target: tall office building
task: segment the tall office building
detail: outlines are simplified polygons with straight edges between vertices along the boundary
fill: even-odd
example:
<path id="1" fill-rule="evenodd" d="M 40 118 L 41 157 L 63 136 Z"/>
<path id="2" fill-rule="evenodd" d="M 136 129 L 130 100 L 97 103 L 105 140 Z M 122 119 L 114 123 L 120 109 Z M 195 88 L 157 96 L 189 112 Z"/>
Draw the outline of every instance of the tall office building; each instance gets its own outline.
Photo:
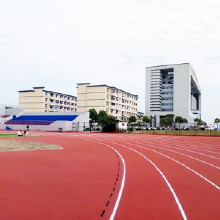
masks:
<path id="1" fill-rule="evenodd" d="M 78 83 L 77 86 L 77 111 L 79 112 L 83 112 L 88 111 L 93 108 L 98 112 L 102 110 L 106 111 L 109 114 L 113 116 L 117 117 L 118 120 L 125 120 L 129 117 L 133 115 L 133 116 L 137 116 L 138 110 L 137 111 L 138 105 L 138 96 L 117 88 L 103 84 L 104 85 L 90 85 L 90 83 Z"/>
<path id="2" fill-rule="evenodd" d="M 172 114 L 186 118 L 188 121 L 188 123 L 193 123 L 195 118 L 201 118 L 201 90 L 195 73 L 189 63 L 185 63 L 181 64 L 177 64 L 156 66 L 148 67 L 146 68 L 145 99 L 145 114 L 148 116 L 152 116 L 154 126 L 159 125 L 160 119 L 164 117 L 168 114 Z"/>

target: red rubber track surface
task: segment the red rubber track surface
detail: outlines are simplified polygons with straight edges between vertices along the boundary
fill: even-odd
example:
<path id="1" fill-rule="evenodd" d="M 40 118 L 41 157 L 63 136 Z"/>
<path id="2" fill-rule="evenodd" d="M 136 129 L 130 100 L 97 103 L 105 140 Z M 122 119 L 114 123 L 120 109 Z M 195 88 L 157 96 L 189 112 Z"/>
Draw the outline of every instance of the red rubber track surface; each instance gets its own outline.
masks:
<path id="1" fill-rule="evenodd" d="M 116 202 L 119 202 L 115 212 L 114 219 L 184 219 L 180 205 L 187 219 L 220 219 L 220 137 L 193 137 L 138 134 L 66 133 L 47 132 L 38 137 L 13 138 L 19 141 L 20 140 L 48 143 L 62 146 L 63 150 L 53 150 L 10 152 L 0 152 L 0 219 L 20 219 L 24 220 L 51 219 L 109 219 L 113 212 Z M 178 199 L 179 203 L 175 200 L 174 195 L 162 175 L 166 178 Z M 119 155 L 120 154 L 125 161 L 126 173 L 123 167 L 123 162 Z M 125 176 L 125 181 L 123 189 L 123 176 Z M 118 193 L 123 190 L 120 198 Z"/>

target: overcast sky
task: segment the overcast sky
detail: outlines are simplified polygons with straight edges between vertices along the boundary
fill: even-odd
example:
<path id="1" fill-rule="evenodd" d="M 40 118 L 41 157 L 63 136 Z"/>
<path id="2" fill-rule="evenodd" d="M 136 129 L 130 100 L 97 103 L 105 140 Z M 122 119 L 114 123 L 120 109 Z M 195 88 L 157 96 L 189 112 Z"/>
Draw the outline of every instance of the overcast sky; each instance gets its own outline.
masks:
<path id="1" fill-rule="evenodd" d="M 76 84 L 80 82 L 89 82 L 93 84 L 105 84 L 114 86 L 135 94 L 139 94 L 139 111 L 144 111 L 144 101 L 145 91 L 144 87 L 145 73 L 145 66 L 190 62 L 196 73 L 202 90 L 202 119 L 208 122 L 213 122 L 214 118 L 220 117 L 220 0 L 92 0 L 0 0 L 0 104 L 18 104 L 18 90 L 28 90 L 35 86 L 45 86 L 49 90 L 76 95 Z"/>

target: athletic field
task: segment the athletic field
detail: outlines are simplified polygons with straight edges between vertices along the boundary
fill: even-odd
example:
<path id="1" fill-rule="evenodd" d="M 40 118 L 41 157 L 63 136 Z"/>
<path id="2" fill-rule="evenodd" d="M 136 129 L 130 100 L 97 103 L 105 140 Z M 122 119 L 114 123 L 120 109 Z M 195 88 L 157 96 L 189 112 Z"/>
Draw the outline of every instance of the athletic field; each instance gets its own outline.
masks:
<path id="1" fill-rule="evenodd" d="M 29 137 L 10 137 L 0 138 L 1 145 L 0 150 L 0 169 L 1 173 L 0 190 L 0 219 L 9 220 L 76 220 L 111 219 L 124 220 L 167 219 L 214 220 L 220 219 L 220 137 L 177 136 L 140 134 L 121 134 L 87 133 L 30 132 L 41 136 Z M 2 146 L 6 147 L 6 143 L 14 150 L 10 151 L 1 150 Z M 23 149 L 19 148 L 24 145 Z"/>

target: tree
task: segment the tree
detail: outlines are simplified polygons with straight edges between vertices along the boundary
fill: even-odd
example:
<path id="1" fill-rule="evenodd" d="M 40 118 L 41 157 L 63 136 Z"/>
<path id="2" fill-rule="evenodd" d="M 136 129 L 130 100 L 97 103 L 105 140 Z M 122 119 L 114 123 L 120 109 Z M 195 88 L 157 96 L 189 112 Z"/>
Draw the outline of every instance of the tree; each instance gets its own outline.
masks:
<path id="1" fill-rule="evenodd" d="M 172 126 L 174 121 L 174 116 L 176 115 L 172 114 L 167 114 L 165 117 L 160 120 L 160 125 L 163 126 Z"/>
<path id="2" fill-rule="evenodd" d="M 184 118 L 180 116 L 176 116 L 175 119 L 175 123 L 178 123 L 179 124 L 179 128 L 180 128 L 180 124 L 184 123 L 188 123 L 187 119 Z"/>
<path id="3" fill-rule="evenodd" d="M 104 110 L 101 110 L 98 115 L 98 120 L 97 120 L 99 125 L 102 127 L 102 131 L 105 132 L 115 132 L 116 130 L 116 126 L 117 122 L 116 117 L 108 115 Z"/>
<path id="4" fill-rule="evenodd" d="M 179 123 L 180 124 L 184 123 L 188 123 L 188 120 L 180 116 L 176 116 L 175 119 L 175 123 Z"/>
<path id="5" fill-rule="evenodd" d="M 96 110 L 95 109 L 91 109 L 89 110 L 91 122 L 94 123 L 92 122 L 97 122 L 98 118 L 98 114 Z"/>
<path id="6" fill-rule="evenodd" d="M 165 116 L 164 118 L 160 119 L 160 125 L 163 126 L 167 126 L 168 122 Z"/>
<path id="7" fill-rule="evenodd" d="M 143 120 L 142 118 L 143 122 L 147 123 L 151 123 L 152 119 L 150 117 L 144 116 L 143 115 Z"/>
<path id="8" fill-rule="evenodd" d="M 203 123 L 203 121 L 201 119 L 197 118 L 193 120 L 199 125 L 202 125 Z"/>
<path id="9" fill-rule="evenodd" d="M 183 118 L 180 116 L 176 116 L 175 119 L 175 123 L 180 123 L 178 124 L 183 123 Z"/>
<path id="10" fill-rule="evenodd" d="M 220 123 L 220 119 L 218 118 L 217 117 L 214 121 L 214 123 Z"/>
<path id="11" fill-rule="evenodd" d="M 134 116 L 130 116 L 128 120 L 129 123 L 133 123 L 136 122 L 136 117 Z"/>
<path id="12" fill-rule="evenodd" d="M 219 130 L 219 125 L 218 124 L 220 123 L 220 119 L 218 118 L 217 117 L 214 121 L 214 123 L 217 123 L 217 130 Z"/>
<path id="13" fill-rule="evenodd" d="M 188 123 L 188 120 L 185 118 L 183 118 L 183 123 Z"/>
<path id="14" fill-rule="evenodd" d="M 173 125 L 175 115 L 173 114 L 167 114 L 165 117 L 167 121 L 167 125 L 172 127 Z"/>
<path id="15" fill-rule="evenodd" d="M 173 124 L 175 115 L 173 114 L 167 114 L 165 117 L 169 126 L 172 126 Z"/>
<path id="16" fill-rule="evenodd" d="M 99 111 L 97 120 L 98 124 L 102 127 L 103 130 L 103 126 L 104 128 L 106 123 L 107 125 L 107 119 L 108 121 L 107 117 L 108 115 L 104 110 L 100 110 L 102 111 Z"/>

